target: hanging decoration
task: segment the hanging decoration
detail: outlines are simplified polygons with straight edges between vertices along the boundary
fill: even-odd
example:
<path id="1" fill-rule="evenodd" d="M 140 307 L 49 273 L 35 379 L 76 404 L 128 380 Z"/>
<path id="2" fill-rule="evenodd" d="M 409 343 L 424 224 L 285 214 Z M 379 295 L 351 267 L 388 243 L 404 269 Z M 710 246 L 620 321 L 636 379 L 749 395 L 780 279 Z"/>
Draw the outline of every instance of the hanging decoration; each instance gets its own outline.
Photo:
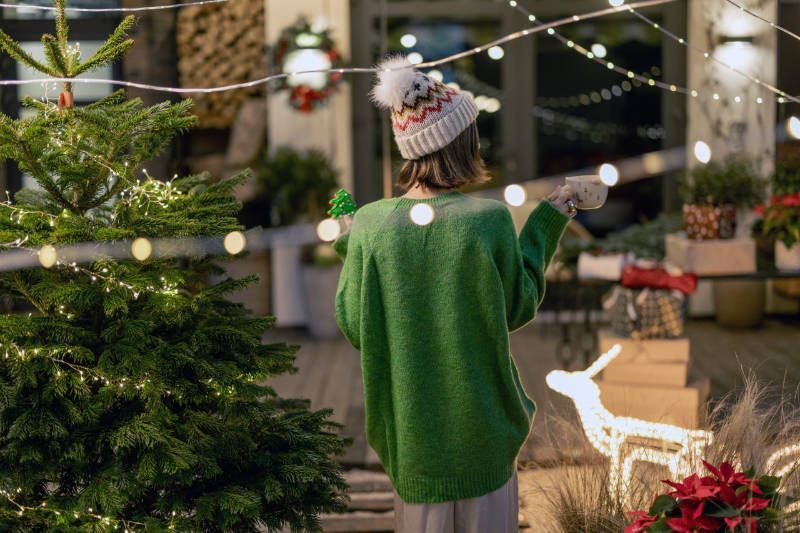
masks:
<path id="1" fill-rule="evenodd" d="M 340 189 L 330 201 L 329 204 L 331 207 L 328 213 L 332 218 L 337 219 L 349 215 L 354 215 L 357 209 L 357 207 L 351 195 L 345 189 Z"/>
<path id="2" fill-rule="evenodd" d="M 275 91 L 289 90 L 289 101 L 293 108 L 305 113 L 310 113 L 320 106 L 325 104 L 334 93 L 342 77 L 342 73 L 334 70 L 342 65 L 342 57 L 330 35 L 330 29 L 313 27 L 305 18 L 300 18 L 295 24 L 284 29 L 277 43 L 272 49 L 272 64 L 286 76 L 275 81 L 273 87 Z"/>

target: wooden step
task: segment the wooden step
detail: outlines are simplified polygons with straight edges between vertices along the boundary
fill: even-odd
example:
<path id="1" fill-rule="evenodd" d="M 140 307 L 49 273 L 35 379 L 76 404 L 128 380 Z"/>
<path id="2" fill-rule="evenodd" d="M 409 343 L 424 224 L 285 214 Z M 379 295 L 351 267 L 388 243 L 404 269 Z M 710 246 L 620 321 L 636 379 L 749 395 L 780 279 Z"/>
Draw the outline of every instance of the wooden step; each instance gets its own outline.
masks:
<path id="1" fill-rule="evenodd" d="M 363 492 L 361 493 L 351 493 L 350 498 L 349 509 L 354 510 L 383 511 L 393 510 L 394 506 L 394 492 Z"/>
<path id="2" fill-rule="evenodd" d="M 394 511 L 379 512 L 356 511 L 343 514 L 324 514 L 320 515 L 320 521 L 324 532 L 389 532 L 394 530 Z"/>
<path id="3" fill-rule="evenodd" d="M 363 492 L 389 492 L 393 491 L 393 487 L 387 475 L 383 472 L 379 472 L 360 469 L 352 469 L 344 472 L 343 476 L 350 488 L 350 493 Z"/>

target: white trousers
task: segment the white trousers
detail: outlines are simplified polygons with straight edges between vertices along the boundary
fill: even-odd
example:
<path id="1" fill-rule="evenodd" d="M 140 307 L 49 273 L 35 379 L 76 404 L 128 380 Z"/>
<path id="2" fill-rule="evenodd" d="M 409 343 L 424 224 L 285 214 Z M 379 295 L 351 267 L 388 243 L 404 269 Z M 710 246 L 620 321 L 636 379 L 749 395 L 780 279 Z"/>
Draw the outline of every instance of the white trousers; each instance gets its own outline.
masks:
<path id="1" fill-rule="evenodd" d="M 518 483 L 516 467 L 509 481 L 499 488 L 487 494 L 478 497 L 432 504 L 413 504 L 404 502 L 395 491 L 394 496 L 395 533 L 519 533 L 518 514 L 519 510 Z"/>

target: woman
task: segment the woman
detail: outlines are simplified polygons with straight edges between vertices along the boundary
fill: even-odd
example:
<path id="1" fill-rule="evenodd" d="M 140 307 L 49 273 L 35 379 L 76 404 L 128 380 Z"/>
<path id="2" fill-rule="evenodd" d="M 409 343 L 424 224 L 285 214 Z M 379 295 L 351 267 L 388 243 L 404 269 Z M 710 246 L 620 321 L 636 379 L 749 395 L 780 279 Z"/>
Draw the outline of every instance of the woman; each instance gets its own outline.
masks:
<path id="1" fill-rule="evenodd" d="M 361 352 L 366 412 L 366 434 L 395 488 L 396 531 L 420 533 L 518 532 L 517 456 L 530 431 L 536 407 L 523 388 L 509 349 L 509 333 L 532 321 L 545 292 L 544 272 L 576 207 L 569 188 L 559 188 L 533 211 L 518 238 L 509 212 L 501 202 L 470 197 L 457 191 L 460 186 L 486 181 L 475 120 L 479 112 L 472 97 L 414 70 L 404 58 L 391 58 L 379 66 L 379 80 L 372 93 L 373 101 L 391 111 L 394 136 L 405 162 L 397 180 L 405 195 L 368 204 L 355 213 L 350 231 L 338 239 L 334 246 L 345 259 L 336 299 L 336 318 L 347 339 Z"/>

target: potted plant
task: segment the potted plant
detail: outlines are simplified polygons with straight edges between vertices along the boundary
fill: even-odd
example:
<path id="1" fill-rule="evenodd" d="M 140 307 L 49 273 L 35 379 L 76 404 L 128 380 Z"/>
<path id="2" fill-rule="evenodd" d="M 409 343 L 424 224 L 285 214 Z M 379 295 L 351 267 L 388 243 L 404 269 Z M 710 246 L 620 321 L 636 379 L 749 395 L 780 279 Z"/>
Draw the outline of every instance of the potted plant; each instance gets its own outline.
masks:
<path id="1" fill-rule="evenodd" d="M 684 198 L 683 214 L 684 220 L 684 227 L 690 239 L 700 240 L 721 238 L 726 239 L 735 237 L 738 208 L 753 207 L 763 198 L 764 182 L 756 173 L 750 161 L 740 156 L 732 156 L 721 163 L 713 162 L 694 168 L 685 175 L 681 183 L 681 192 Z"/>
<path id="2" fill-rule="evenodd" d="M 252 166 L 257 180 L 259 192 L 257 198 L 246 206 L 246 222 L 248 226 L 260 225 L 269 228 L 285 227 L 293 225 L 314 223 L 325 217 L 328 200 L 337 186 L 338 174 L 325 154 L 318 150 L 313 149 L 302 151 L 287 147 L 282 147 L 274 150 L 264 149 Z M 290 242 L 272 247 L 270 254 L 272 281 L 272 312 L 277 318 L 279 326 L 300 326 L 308 324 L 307 306 L 304 301 L 303 278 L 301 268 L 302 245 L 295 245 Z M 297 233 L 314 235 L 313 227 Z"/>
<path id="3" fill-rule="evenodd" d="M 309 320 L 309 330 L 313 337 L 320 339 L 328 339 L 337 337 L 340 333 L 335 317 L 335 298 L 342 266 L 338 255 L 329 242 L 306 246 L 302 254 L 304 299 Z"/>
<path id="4" fill-rule="evenodd" d="M 800 271 L 800 171 L 783 168 L 776 171 L 772 177 L 772 195 L 768 203 L 760 205 L 755 210 L 763 215 L 763 221 L 761 225 L 762 235 L 774 241 L 775 265 L 778 270 L 787 271 Z"/>

